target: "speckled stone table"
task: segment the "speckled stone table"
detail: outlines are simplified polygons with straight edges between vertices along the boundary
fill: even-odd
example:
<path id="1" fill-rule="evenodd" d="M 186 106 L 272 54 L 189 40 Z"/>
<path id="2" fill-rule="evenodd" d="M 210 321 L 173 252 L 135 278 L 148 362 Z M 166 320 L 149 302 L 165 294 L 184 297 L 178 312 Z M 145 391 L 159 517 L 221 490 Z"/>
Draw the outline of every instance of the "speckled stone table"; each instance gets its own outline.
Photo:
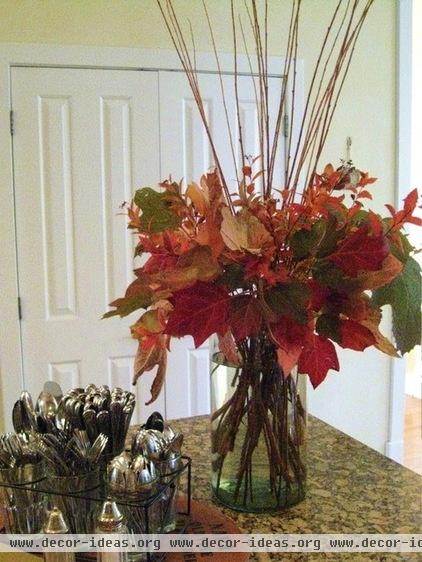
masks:
<path id="1" fill-rule="evenodd" d="M 421 533 L 421 502 L 422 478 L 416 474 L 316 418 L 309 417 L 307 455 L 308 476 L 307 495 L 303 502 L 283 512 L 272 514 L 243 514 L 221 507 L 222 511 L 234 520 L 243 532 L 251 533 Z M 209 417 L 195 417 L 174 422 L 174 426 L 185 434 L 184 452 L 193 458 L 192 494 L 194 499 L 212 503 L 209 480 L 210 460 Z M 253 555 L 252 560 L 282 560 L 286 562 L 319 562 L 323 560 L 365 562 L 372 560 L 386 562 L 422 560 L 417 554 L 358 554 L 320 553 Z"/>

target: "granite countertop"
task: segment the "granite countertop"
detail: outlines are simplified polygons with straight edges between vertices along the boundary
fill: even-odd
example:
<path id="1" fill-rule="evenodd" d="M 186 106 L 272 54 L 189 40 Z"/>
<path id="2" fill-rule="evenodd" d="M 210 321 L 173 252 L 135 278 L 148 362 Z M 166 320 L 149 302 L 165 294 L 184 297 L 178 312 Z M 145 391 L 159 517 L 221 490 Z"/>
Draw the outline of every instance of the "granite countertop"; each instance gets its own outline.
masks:
<path id="1" fill-rule="evenodd" d="M 222 507 L 222 511 L 234 520 L 242 531 L 250 533 L 419 533 L 421 529 L 421 503 L 422 477 L 314 417 L 310 416 L 308 426 L 307 455 L 308 478 L 306 499 L 301 503 L 285 511 L 274 514 L 244 514 Z M 184 452 L 192 458 L 192 497 L 211 504 L 210 479 L 209 419 L 206 415 L 175 421 L 174 426 L 185 434 Z M 251 556 L 257 560 L 282 560 L 288 562 L 309 562 L 325 560 L 365 562 L 371 560 L 387 562 L 420 560 L 417 554 L 364 553 L 296 554 L 263 554 Z"/>

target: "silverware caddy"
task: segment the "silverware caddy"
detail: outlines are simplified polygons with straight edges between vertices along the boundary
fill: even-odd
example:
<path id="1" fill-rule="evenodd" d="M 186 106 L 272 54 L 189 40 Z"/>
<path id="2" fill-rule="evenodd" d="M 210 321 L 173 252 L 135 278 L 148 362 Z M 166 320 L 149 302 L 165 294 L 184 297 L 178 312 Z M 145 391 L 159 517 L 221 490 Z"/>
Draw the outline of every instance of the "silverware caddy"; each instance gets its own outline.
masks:
<path id="1" fill-rule="evenodd" d="M 129 450 L 124 450 L 124 443 L 134 406 L 134 394 L 118 389 L 89 385 L 84 389 L 74 389 L 63 395 L 60 388 L 45 386 L 35 405 L 29 393 L 24 391 L 13 407 L 13 423 L 16 433 L 0 436 L 0 513 L 7 533 L 37 533 L 44 529 L 65 528 L 74 533 L 92 533 L 99 528 L 96 522 L 110 500 L 127 520 L 128 531 L 138 533 L 167 532 L 183 532 L 189 520 L 191 503 L 191 458 L 180 454 L 184 435 L 177 434 L 156 411 L 133 436 Z M 165 555 L 157 553 L 129 553 L 129 560 L 161 560 Z M 186 492 L 177 499 L 181 485 Z"/>

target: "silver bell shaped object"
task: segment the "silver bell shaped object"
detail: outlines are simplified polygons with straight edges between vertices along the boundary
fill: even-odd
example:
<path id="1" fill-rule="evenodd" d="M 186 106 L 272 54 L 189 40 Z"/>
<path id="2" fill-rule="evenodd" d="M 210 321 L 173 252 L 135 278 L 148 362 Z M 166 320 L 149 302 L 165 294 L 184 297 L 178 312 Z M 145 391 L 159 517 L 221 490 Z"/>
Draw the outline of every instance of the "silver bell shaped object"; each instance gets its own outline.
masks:
<path id="1" fill-rule="evenodd" d="M 43 530 L 44 534 L 66 534 L 69 532 L 69 528 L 65 520 L 61 511 L 55 506 L 49 513 Z M 44 557 L 44 562 L 75 562 L 75 553 L 71 552 L 62 552 L 52 551 L 50 552 L 44 552 L 43 559 Z"/>

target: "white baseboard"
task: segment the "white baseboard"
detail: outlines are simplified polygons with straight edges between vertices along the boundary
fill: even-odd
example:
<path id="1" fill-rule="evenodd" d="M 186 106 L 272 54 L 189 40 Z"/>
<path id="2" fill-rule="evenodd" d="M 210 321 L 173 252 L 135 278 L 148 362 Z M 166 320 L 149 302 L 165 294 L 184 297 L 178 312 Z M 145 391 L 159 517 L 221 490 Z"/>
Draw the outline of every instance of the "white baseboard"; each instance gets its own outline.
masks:
<path id="1" fill-rule="evenodd" d="M 386 456 L 395 461 L 399 463 L 403 463 L 404 445 L 404 440 L 398 441 L 387 441 L 385 447 L 385 452 Z"/>

